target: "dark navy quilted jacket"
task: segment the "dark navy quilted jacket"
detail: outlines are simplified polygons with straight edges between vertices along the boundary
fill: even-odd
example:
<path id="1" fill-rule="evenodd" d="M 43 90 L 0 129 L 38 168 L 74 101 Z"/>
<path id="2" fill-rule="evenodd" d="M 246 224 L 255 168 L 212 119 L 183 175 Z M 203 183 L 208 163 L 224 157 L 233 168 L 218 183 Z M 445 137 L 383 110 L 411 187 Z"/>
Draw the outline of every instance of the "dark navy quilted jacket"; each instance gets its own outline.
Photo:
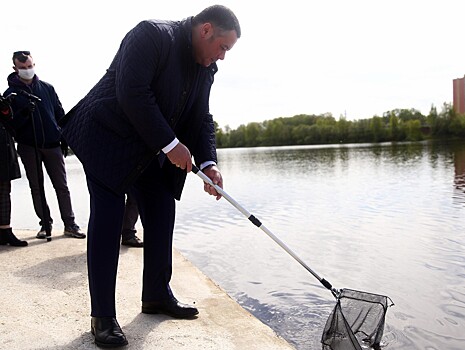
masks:
<path id="1" fill-rule="evenodd" d="M 63 134 L 71 148 L 83 164 L 85 171 L 118 193 L 124 192 L 164 147 L 176 137 L 188 147 L 197 165 L 208 160 L 217 161 L 214 126 L 212 116 L 209 112 L 209 96 L 217 68 L 215 63 L 208 68 L 201 66 L 194 61 L 191 44 L 191 18 L 181 21 L 162 21 L 152 20 L 142 21 L 125 36 L 115 57 L 105 75 L 91 90 L 63 119 Z M 180 198 L 186 175 L 185 171 L 177 168 L 166 159 L 163 166 L 164 177 L 175 198 Z"/>

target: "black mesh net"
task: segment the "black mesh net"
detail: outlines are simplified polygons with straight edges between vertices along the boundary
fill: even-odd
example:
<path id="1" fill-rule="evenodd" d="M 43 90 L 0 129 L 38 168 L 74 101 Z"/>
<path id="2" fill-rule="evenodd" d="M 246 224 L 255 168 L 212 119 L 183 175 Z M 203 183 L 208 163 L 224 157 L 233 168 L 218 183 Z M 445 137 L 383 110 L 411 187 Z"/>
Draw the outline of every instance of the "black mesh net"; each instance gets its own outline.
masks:
<path id="1" fill-rule="evenodd" d="M 340 293 L 335 307 L 327 320 L 321 341 L 323 350 L 361 350 L 363 345 L 364 348 L 370 347 L 374 349 L 379 349 L 382 336 L 384 331 L 385 317 L 388 306 L 388 299 L 392 302 L 389 306 L 393 305 L 392 301 L 387 296 L 380 295 L 347 289 L 342 289 Z"/>

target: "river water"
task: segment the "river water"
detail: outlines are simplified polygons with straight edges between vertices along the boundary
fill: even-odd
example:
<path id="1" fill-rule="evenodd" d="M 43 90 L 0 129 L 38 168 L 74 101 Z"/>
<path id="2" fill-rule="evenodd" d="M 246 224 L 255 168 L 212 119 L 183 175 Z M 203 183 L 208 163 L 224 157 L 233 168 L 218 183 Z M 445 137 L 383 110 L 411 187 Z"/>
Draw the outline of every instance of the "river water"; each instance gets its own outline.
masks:
<path id="1" fill-rule="evenodd" d="M 230 149 L 219 149 L 219 160 L 227 193 L 248 211 L 253 214 L 294 253 L 321 277 L 327 280 L 336 288 L 348 288 L 390 296 L 395 305 L 388 309 L 383 340 L 386 349 L 464 350 L 465 343 L 465 142 L 444 143 L 423 142 L 419 143 L 340 145 Z M 243 306 L 298 349 L 321 349 L 320 340 L 325 323 L 335 304 L 334 297 L 319 281 L 262 231 L 247 220 L 240 212 L 224 199 L 218 201 L 204 193 L 201 179 L 192 173 L 188 176 L 182 200 L 177 204 L 177 218 L 175 232 L 175 247 Z M 33 212 L 27 181 L 24 177 L 13 182 L 13 202 L 12 225 L 19 229 L 38 229 L 37 219 Z M 87 226 L 88 196 L 81 165 L 75 157 L 67 157 L 66 161 L 75 214 L 81 227 Z M 56 229 L 60 228 L 58 209 L 49 182 L 46 189 Z M 31 212 L 27 217 L 18 213 Z M 140 221 L 137 225 L 142 236 Z"/>

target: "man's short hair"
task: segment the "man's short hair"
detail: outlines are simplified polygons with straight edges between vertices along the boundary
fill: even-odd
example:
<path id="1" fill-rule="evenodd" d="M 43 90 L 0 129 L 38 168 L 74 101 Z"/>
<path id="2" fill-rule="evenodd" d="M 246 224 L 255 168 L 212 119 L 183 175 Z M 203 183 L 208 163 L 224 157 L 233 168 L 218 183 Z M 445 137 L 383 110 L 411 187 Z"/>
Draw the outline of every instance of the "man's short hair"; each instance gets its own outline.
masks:
<path id="1" fill-rule="evenodd" d="M 32 57 L 30 51 L 14 51 L 12 59 L 14 64 L 16 59 L 20 62 L 23 63 L 29 58 L 27 57 Z"/>
<path id="2" fill-rule="evenodd" d="M 241 30 L 238 19 L 232 11 L 228 8 L 222 5 L 214 5 L 209 7 L 208 7 L 202 11 L 193 18 L 193 25 L 205 23 L 210 23 L 224 31 L 229 31 L 234 30 L 236 33 L 238 39 L 241 35 Z"/>

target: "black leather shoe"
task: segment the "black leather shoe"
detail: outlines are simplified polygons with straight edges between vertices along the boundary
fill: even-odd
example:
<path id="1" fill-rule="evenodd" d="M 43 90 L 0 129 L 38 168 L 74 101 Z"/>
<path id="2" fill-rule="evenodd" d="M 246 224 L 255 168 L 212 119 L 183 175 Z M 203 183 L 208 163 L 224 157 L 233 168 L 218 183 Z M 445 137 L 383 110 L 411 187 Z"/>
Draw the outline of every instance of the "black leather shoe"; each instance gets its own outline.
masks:
<path id="1" fill-rule="evenodd" d="M 128 344 L 128 342 L 115 317 L 91 317 L 91 331 L 95 338 L 95 344 L 100 347 L 105 348 L 114 348 L 124 346 Z"/>
<path id="2" fill-rule="evenodd" d="M 11 246 L 19 247 L 23 247 L 28 245 L 27 241 L 20 240 L 13 234 L 12 229 L 13 228 L 9 228 L 5 229 L 0 229 L 0 245 L 5 245 L 9 244 Z"/>
<path id="3" fill-rule="evenodd" d="M 143 247 L 144 245 L 142 241 L 136 236 L 135 236 L 128 239 L 124 240 L 123 239 L 121 244 L 126 246 L 135 247 Z"/>
<path id="4" fill-rule="evenodd" d="M 181 303 L 174 297 L 171 298 L 164 301 L 158 302 L 142 302 L 142 313 L 149 314 L 164 314 L 175 318 L 184 319 L 192 318 L 198 314 L 198 309 L 190 305 L 185 304 Z"/>

